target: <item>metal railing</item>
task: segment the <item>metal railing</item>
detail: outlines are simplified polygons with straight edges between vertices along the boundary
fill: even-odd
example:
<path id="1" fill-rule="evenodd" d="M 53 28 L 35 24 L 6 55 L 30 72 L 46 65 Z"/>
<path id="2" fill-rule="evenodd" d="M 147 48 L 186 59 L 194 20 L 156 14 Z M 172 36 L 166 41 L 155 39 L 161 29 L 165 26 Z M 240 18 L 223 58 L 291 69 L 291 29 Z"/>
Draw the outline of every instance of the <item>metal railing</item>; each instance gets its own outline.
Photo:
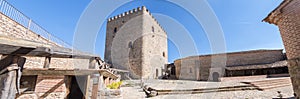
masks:
<path id="1" fill-rule="evenodd" d="M 55 43 L 56 45 L 68 48 L 72 48 L 72 46 L 71 45 L 67 43 L 55 36 L 50 33 L 45 29 L 43 28 L 24 14 L 18 10 L 13 6 L 5 0 L 0 0 L 0 13 L 2 13 L 13 20 L 26 28 L 31 31 L 35 33 L 48 40 L 49 40 L 49 43 Z"/>

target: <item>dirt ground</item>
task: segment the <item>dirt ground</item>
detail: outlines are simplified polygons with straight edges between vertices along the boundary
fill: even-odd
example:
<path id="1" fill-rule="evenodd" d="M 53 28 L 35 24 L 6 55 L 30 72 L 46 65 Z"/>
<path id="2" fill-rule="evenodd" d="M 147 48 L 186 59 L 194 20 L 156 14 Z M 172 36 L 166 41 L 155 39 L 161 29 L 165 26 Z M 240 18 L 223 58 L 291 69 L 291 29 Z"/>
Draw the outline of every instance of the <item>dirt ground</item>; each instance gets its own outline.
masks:
<path id="1" fill-rule="evenodd" d="M 278 95 L 277 91 L 281 91 L 283 98 L 289 98 L 293 99 L 293 94 L 292 85 L 287 85 L 289 86 L 286 86 L 275 88 L 270 89 L 262 91 L 256 90 L 244 90 L 238 91 L 216 92 L 205 93 L 195 94 L 174 94 L 160 95 L 153 97 L 149 98 L 152 99 L 267 99 L 278 98 L 279 93 Z M 175 80 L 150 80 L 148 81 L 144 81 L 144 85 L 150 86 L 156 89 L 170 89 L 174 90 L 179 89 L 185 89 L 206 88 L 214 88 L 230 86 L 242 85 L 246 85 L 243 83 L 239 83 L 242 81 L 238 81 L 216 82 L 195 81 Z M 146 98 L 145 94 L 142 90 L 141 85 L 141 81 L 139 80 L 129 80 L 124 82 L 123 86 L 124 85 L 128 85 L 126 86 L 121 87 L 121 96 L 117 97 L 113 96 L 107 98 L 122 99 L 141 99 Z M 270 80 L 266 78 L 267 79 L 260 79 L 263 80 Z"/>

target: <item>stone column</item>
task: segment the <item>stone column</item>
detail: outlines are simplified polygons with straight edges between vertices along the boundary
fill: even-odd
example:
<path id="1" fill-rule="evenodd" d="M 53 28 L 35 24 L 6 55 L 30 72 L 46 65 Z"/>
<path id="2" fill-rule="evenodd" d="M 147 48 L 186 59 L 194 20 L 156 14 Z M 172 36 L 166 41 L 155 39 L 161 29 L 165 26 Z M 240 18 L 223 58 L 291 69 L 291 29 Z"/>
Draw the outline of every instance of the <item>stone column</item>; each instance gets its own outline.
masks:
<path id="1" fill-rule="evenodd" d="M 11 99 L 15 98 L 16 94 L 19 90 L 19 82 L 21 75 L 21 69 L 22 69 L 24 64 L 26 60 L 25 58 L 16 56 L 7 56 L 1 59 L 0 60 L 0 98 L 3 99 Z"/>
<path id="2" fill-rule="evenodd" d="M 296 97 L 295 99 L 298 99 L 300 94 L 300 58 L 295 58 L 297 59 L 292 59 L 288 60 L 289 70 L 290 75 L 294 90 Z"/>
<path id="3" fill-rule="evenodd" d="M 99 77 L 98 84 L 98 92 L 97 96 L 98 94 L 97 99 L 101 99 L 105 97 L 103 97 L 105 88 L 105 82 L 103 78 L 103 77 L 102 73 Z"/>

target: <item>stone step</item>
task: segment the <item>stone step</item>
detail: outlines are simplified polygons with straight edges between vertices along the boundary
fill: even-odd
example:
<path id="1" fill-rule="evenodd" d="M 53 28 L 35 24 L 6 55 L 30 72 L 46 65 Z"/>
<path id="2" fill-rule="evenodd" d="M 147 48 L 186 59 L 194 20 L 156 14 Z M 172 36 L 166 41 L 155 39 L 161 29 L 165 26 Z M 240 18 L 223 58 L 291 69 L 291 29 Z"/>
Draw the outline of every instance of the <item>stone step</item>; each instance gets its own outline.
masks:
<path id="1" fill-rule="evenodd" d="M 277 85 L 266 86 L 262 87 L 257 87 L 261 90 L 266 90 L 276 88 L 288 86 L 289 86 L 293 85 L 290 83 L 289 84 L 285 84 Z"/>
<path id="2" fill-rule="evenodd" d="M 172 91 L 176 92 L 185 91 L 196 91 L 211 90 L 215 90 L 228 89 L 241 88 L 254 87 L 250 85 L 242 85 L 240 86 L 232 86 L 226 87 L 212 88 L 206 88 L 192 89 L 181 89 L 175 90 L 177 89 L 171 90 L 156 90 L 159 92 L 168 92 Z"/>
<path id="3" fill-rule="evenodd" d="M 267 80 L 255 81 L 250 83 L 264 83 L 273 82 L 286 81 L 290 81 L 290 78 L 284 78 L 282 79 L 277 79 Z"/>
<path id="4" fill-rule="evenodd" d="M 264 84 L 277 83 L 290 83 L 290 81 L 284 80 L 281 80 L 277 81 L 273 81 L 259 82 L 250 82 L 253 84 Z"/>
<path id="5" fill-rule="evenodd" d="M 247 82 L 243 82 L 241 83 L 252 84 L 261 85 L 268 84 L 273 83 L 271 84 L 282 83 L 288 83 L 292 82 L 288 79 L 276 79 L 274 80 L 265 80 L 259 81 Z"/>
<path id="6" fill-rule="evenodd" d="M 261 81 L 247 82 L 246 83 L 250 84 L 256 87 L 260 90 L 264 90 L 276 88 L 281 87 L 287 86 L 291 85 L 291 82 L 289 78 L 283 78 L 285 79 L 281 79 L 265 80 Z"/>
<path id="7" fill-rule="evenodd" d="M 203 93 L 218 92 L 236 91 L 252 90 L 258 90 L 258 88 L 250 85 L 245 85 L 241 86 L 235 86 L 225 87 L 215 88 L 211 88 L 195 89 L 190 89 L 174 90 L 157 90 L 158 94 L 158 95 L 171 94 L 196 94 Z"/>
<path id="8" fill-rule="evenodd" d="M 287 84 L 291 84 L 291 82 L 269 82 L 267 83 L 251 83 L 252 85 L 257 86 L 265 86 L 276 85 Z"/>
<path id="9" fill-rule="evenodd" d="M 250 86 L 248 87 L 243 87 L 231 88 L 223 89 L 225 88 L 215 89 L 208 89 L 196 90 L 190 91 L 192 90 L 174 90 L 164 91 L 158 90 L 158 95 L 171 94 L 195 94 L 204 93 L 219 92 L 235 91 L 239 91 L 250 90 L 259 90 L 255 87 Z"/>

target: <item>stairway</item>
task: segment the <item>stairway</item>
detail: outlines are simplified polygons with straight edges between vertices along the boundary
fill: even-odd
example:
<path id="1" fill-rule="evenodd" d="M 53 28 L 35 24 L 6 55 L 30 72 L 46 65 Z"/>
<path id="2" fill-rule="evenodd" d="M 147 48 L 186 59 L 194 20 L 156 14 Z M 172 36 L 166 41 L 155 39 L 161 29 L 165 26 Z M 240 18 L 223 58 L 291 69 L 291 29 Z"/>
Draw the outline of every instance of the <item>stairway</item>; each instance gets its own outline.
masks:
<path id="1" fill-rule="evenodd" d="M 244 83 L 249 84 L 255 87 L 257 87 L 258 90 L 264 90 L 276 88 L 281 87 L 288 86 L 292 85 L 291 82 L 290 78 L 288 77 L 284 78 L 277 79 L 267 80 L 258 81 L 248 82 L 241 82 Z"/>
<path id="2" fill-rule="evenodd" d="M 291 81 L 289 77 L 284 77 L 286 78 L 274 78 L 270 80 L 251 81 L 249 82 L 240 82 L 246 84 L 244 85 L 234 85 L 225 87 L 211 88 L 206 88 L 188 89 L 165 89 L 157 90 L 155 91 L 159 94 L 157 95 L 175 94 L 194 94 L 205 93 L 220 92 L 237 91 L 254 90 L 264 91 L 264 90 L 276 88 L 282 87 L 289 86 L 291 85 Z"/>
<path id="3" fill-rule="evenodd" d="M 195 89 L 190 89 L 174 90 L 157 90 L 157 91 L 159 95 L 170 94 L 196 94 L 203 93 L 218 92 L 234 91 L 252 90 L 258 90 L 257 88 L 251 85 L 242 85 L 240 86 L 231 86 L 227 87 L 211 88 Z"/>

